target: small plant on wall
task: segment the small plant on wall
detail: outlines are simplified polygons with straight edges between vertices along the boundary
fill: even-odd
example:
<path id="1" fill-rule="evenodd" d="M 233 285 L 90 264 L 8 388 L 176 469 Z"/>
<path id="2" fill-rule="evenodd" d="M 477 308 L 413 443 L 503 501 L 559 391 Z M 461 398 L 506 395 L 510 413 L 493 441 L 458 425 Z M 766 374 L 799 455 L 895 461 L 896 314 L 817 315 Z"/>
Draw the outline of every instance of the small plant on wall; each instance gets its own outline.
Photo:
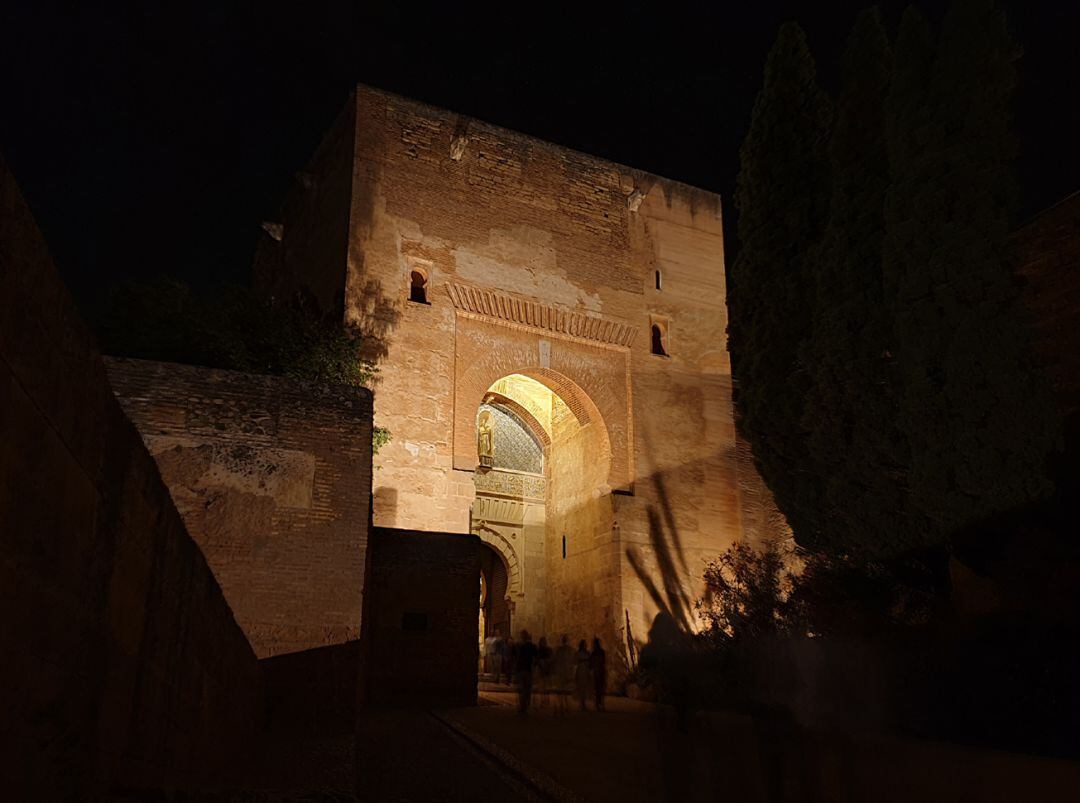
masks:
<path id="1" fill-rule="evenodd" d="M 377 454 L 382 447 L 391 441 L 392 435 L 390 431 L 386 427 L 374 426 L 372 433 L 372 440 L 373 454 Z"/>

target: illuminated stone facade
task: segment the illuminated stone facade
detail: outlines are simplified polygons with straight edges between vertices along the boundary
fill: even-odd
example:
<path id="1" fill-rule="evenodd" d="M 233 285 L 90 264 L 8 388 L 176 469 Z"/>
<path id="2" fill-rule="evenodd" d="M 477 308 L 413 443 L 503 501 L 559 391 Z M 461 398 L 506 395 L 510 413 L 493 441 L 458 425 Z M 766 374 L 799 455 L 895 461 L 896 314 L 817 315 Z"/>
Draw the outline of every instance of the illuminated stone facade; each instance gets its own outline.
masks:
<path id="1" fill-rule="evenodd" d="M 507 565 L 513 629 L 607 640 L 614 656 L 624 653 L 627 622 L 640 643 L 661 607 L 691 624 L 705 564 L 734 541 L 779 538 L 786 531 L 736 437 L 732 412 L 720 198 L 713 194 L 361 86 L 318 151 L 285 207 L 281 242 L 263 243 L 256 278 L 266 292 L 281 295 L 302 291 L 364 329 L 366 347 L 381 369 L 375 388 L 375 421 L 394 436 L 375 458 L 373 510 L 375 525 L 429 531 L 476 532 Z M 542 453 L 538 472 L 506 468 L 491 456 L 491 424 L 520 427 Z M 477 418 L 484 406 L 501 414 Z M 666 355 L 652 353 L 659 339 Z"/>

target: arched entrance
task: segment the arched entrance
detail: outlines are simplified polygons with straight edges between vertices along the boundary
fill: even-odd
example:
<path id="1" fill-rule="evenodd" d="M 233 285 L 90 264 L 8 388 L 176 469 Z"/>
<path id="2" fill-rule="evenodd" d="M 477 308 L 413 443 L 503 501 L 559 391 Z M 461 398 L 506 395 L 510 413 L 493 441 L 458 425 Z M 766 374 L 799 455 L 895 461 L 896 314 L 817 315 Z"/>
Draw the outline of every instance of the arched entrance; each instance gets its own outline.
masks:
<path id="1" fill-rule="evenodd" d="M 609 542 L 613 517 L 609 486 L 610 448 L 607 431 L 595 405 L 571 383 L 558 375 L 534 376 L 534 371 L 506 375 L 493 383 L 484 394 L 475 414 L 476 455 L 471 529 L 506 571 L 506 634 L 516 638 L 522 628 L 553 641 L 565 633 L 575 640 L 609 632 L 612 613 L 611 597 L 618 594 L 618 553 L 601 547 Z M 485 631 L 494 627 L 491 615 L 485 606 Z M 494 599 L 490 585 L 485 598 L 488 605 Z"/>
<path id="2" fill-rule="evenodd" d="M 500 554 L 486 544 L 481 548 L 481 590 L 479 624 L 479 640 L 482 672 L 497 672 L 486 659 L 487 655 L 487 641 L 491 638 L 502 638 L 511 634 L 512 630 L 511 611 L 508 589 L 509 578 L 506 566 Z"/>

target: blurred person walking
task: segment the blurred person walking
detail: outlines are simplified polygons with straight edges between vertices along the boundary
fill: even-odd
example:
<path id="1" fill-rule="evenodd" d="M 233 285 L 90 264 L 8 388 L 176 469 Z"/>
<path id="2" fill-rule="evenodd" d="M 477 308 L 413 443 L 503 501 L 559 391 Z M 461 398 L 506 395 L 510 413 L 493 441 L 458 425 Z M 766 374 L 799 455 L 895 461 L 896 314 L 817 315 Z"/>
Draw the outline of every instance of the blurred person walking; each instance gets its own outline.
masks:
<path id="1" fill-rule="evenodd" d="M 568 699 L 573 691 L 575 662 L 573 651 L 569 644 L 568 636 L 564 634 L 561 638 L 560 644 L 556 649 L 554 654 L 552 675 L 555 694 L 556 717 L 565 717 L 568 707 Z"/>
<path id="2" fill-rule="evenodd" d="M 521 641 L 514 652 L 514 669 L 517 682 L 519 699 L 518 711 L 521 716 L 526 714 L 531 702 L 534 673 L 538 649 L 532 642 L 531 636 L 527 630 L 521 630 Z"/>
<path id="3" fill-rule="evenodd" d="M 550 703 L 553 652 L 547 642 L 546 637 L 542 636 L 539 640 L 537 649 L 535 678 L 540 696 L 540 707 L 547 707 Z"/>
<path id="4" fill-rule="evenodd" d="M 498 685 L 501 681 L 504 675 L 508 686 L 512 681 L 512 658 L 514 645 L 510 637 L 506 636 L 496 645 L 497 653 L 497 667 L 495 681 Z"/>
<path id="5" fill-rule="evenodd" d="M 591 683 L 590 656 L 584 638 L 579 643 L 578 649 L 574 656 L 574 688 L 575 696 L 580 704 L 581 711 L 586 711 L 586 701 Z"/>
<path id="6" fill-rule="evenodd" d="M 499 654 L 499 645 L 501 642 L 501 636 L 497 627 L 494 632 L 485 639 L 484 644 L 484 669 L 487 674 L 492 675 L 497 683 L 501 660 Z"/>
<path id="7" fill-rule="evenodd" d="M 604 699 L 606 692 L 606 652 L 602 649 L 600 638 L 594 637 L 593 649 L 589 656 L 589 666 L 592 676 L 596 707 L 596 711 L 604 711 Z"/>

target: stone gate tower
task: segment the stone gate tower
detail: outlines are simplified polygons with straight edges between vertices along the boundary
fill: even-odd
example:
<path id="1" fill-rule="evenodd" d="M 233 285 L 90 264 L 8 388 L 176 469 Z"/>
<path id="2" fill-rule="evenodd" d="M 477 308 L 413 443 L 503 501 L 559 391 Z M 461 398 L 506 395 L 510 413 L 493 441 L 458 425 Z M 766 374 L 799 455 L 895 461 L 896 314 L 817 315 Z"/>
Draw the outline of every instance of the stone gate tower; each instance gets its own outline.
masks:
<path id="1" fill-rule="evenodd" d="M 362 86 L 352 98 L 285 203 L 281 228 L 270 226 L 255 267 L 258 285 L 280 297 L 300 291 L 362 328 L 369 356 L 380 365 L 375 388 L 375 421 L 393 434 L 374 460 L 374 524 L 420 530 L 478 533 L 486 544 L 481 628 L 605 639 L 613 656 L 624 655 L 628 626 L 639 643 L 661 609 L 691 627 L 704 565 L 734 541 L 776 538 L 785 530 L 735 434 L 726 335 L 725 283 L 720 198 L 714 194 Z"/>

